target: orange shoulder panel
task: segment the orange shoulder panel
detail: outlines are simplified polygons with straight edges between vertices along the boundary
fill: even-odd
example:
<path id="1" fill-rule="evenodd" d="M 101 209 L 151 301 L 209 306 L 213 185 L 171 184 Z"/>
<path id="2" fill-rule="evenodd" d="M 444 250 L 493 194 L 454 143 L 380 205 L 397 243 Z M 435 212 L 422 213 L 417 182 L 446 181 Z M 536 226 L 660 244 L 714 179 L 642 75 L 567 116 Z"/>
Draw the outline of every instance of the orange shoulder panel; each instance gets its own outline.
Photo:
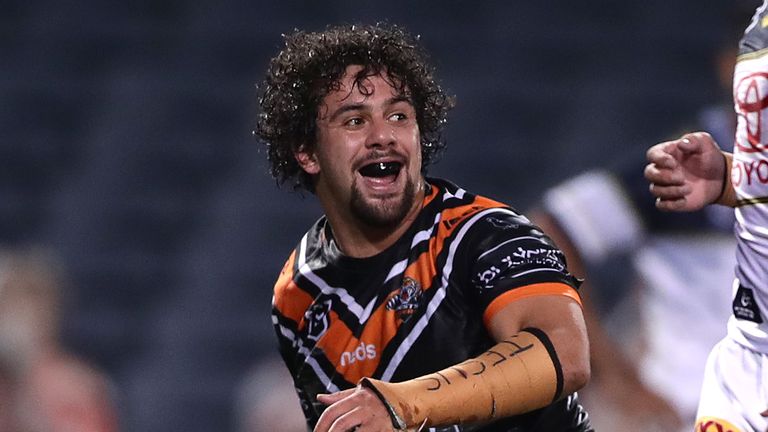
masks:
<path id="1" fill-rule="evenodd" d="M 572 298 L 580 305 L 582 305 L 581 299 L 576 289 L 569 285 L 559 282 L 547 282 L 534 284 L 516 288 L 508 291 L 502 294 L 491 302 L 484 312 L 483 317 L 484 322 L 487 327 L 494 315 L 500 311 L 506 306 L 513 302 L 524 298 L 547 295 L 560 295 Z"/>
<path id="2" fill-rule="evenodd" d="M 298 323 L 303 319 L 305 312 L 313 302 L 313 298 L 307 293 L 298 287 L 294 281 L 295 274 L 293 270 L 296 252 L 294 251 L 289 257 L 282 270 L 274 287 L 274 307 L 284 316 Z"/>
<path id="3" fill-rule="evenodd" d="M 486 197 L 480 196 L 476 196 L 474 203 L 475 206 L 479 206 L 481 207 L 488 208 L 507 207 L 506 204 L 496 201 Z"/>

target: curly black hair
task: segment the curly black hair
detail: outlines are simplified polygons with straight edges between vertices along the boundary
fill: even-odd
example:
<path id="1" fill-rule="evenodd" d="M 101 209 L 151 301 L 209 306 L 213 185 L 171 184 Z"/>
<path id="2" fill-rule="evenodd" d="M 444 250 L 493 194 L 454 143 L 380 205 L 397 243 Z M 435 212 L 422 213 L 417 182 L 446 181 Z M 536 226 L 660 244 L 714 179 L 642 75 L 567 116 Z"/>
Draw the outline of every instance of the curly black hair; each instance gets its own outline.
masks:
<path id="1" fill-rule="evenodd" d="M 358 87 L 361 79 L 386 71 L 387 79 L 399 92 L 408 93 L 414 104 L 421 137 L 422 171 L 435 160 L 445 144 L 442 132 L 449 110 L 454 106 L 454 97 L 447 94 L 436 81 L 433 68 L 428 61 L 427 52 L 418 44 L 418 39 L 396 25 L 380 23 L 374 25 L 329 26 L 322 32 L 310 32 L 297 31 L 285 37 L 285 48 L 271 60 L 265 80 L 259 87 L 261 112 L 258 118 L 255 132 L 266 145 L 272 175 L 280 184 L 293 179 L 295 188 L 314 192 L 313 180 L 298 164 L 293 155 L 298 149 L 311 150 L 316 140 L 316 121 L 321 100 L 330 92 L 338 88 L 348 65 L 360 65 L 364 67 L 357 77 Z"/>

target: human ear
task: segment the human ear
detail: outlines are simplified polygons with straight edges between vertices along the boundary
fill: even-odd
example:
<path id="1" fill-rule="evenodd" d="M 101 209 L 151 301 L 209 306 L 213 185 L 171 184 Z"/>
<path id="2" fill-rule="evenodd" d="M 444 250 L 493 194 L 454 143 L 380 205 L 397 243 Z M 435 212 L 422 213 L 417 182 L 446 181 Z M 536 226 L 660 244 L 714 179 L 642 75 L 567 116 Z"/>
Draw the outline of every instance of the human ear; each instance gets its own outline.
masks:
<path id="1" fill-rule="evenodd" d="M 304 171 L 311 175 L 319 174 L 320 168 L 315 153 L 307 149 L 306 146 L 302 145 L 294 152 L 294 156 L 298 163 Z"/>

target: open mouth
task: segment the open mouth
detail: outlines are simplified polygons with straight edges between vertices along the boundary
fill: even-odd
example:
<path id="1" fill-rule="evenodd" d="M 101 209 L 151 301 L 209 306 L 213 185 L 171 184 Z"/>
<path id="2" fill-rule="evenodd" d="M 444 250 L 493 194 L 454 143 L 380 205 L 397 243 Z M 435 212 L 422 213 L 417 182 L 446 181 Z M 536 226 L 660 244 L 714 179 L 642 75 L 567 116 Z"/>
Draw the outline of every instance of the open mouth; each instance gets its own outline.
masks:
<path id="1" fill-rule="evenodd" d="M 381 178 L 391 176 L 396 176 L 400 171 L 403 163 L 392 161 L 390 162 L 377 162 L 363 166 L 359 171 L 362 176 L 366 177 Z"/>

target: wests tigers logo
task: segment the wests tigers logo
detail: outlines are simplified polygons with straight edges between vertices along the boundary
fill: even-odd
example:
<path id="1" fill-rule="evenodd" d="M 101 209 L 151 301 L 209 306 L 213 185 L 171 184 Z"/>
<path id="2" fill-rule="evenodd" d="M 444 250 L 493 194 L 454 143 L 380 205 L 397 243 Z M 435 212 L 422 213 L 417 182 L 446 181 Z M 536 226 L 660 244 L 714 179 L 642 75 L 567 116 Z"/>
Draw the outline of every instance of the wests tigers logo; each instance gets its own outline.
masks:
<path id="1" fill-rule="evenodd" d="M 395 311 L 397 317 L 404 322 L 408 320 L 414 313 L 421 303 L 422 291 L 420 284 L 415 280 L 409 277 L 405 277 L 402 285 L 400 289 L 392 294 L 386 305 L 386 309 Z"/>

